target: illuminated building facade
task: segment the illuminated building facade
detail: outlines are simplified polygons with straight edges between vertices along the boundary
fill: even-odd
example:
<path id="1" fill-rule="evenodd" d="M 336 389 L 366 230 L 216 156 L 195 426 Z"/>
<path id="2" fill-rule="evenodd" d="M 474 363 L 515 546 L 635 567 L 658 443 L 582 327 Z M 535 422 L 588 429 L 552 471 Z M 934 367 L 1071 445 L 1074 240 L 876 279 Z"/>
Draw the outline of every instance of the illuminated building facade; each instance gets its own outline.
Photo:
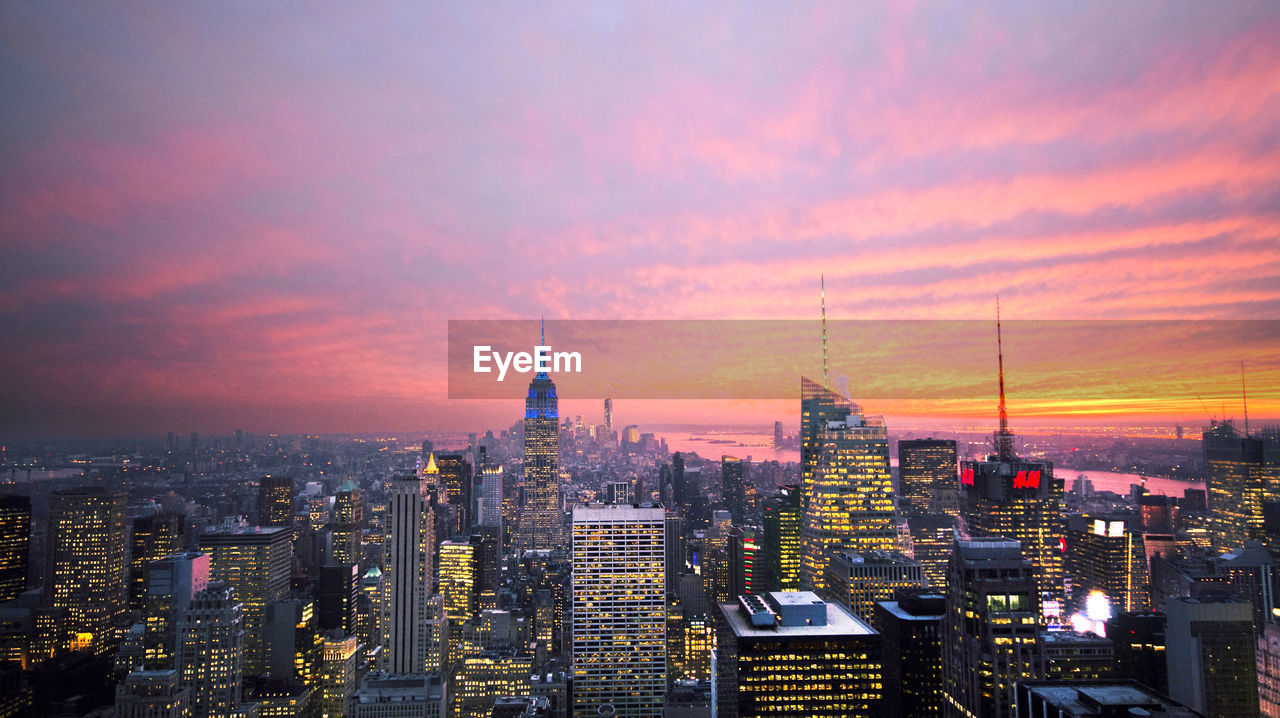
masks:
<path id="1" fill-rule="evenodd" d="M 1118 679 L 1139 681 L 1164 694 L 1169 693 L 1165 634 L 1167 617 L 1164 613 L 1145 612 L 1121 612 L 1106 620 L 1104 630 L 1106 637 L 1112 641 L 1115 655 L 1114 677 Z"/>
<path id="2" fill-rule="evenodd" d="M 359 665 L 358 656 L 359 641 L 355 635 L 340 636 L 332 635 L 325 638 L 323 646 L 323 659 L 320 683 L 320 718 L 339 718 L 347 714 L 347 705 L 356 688 L 356 678 Z"/>
<path id="3" fill-rule="evenodd" d="M 754 718 L 758 716 L 793 716 L 840 718 L 883 715 L 884 682 L 881 635 L 839 604 L 824 602 L 813 592 L 801 591 L 739 596 L 734 603 L 719 603 L 720 627 L 714 661 L 716 699 L 712 714 L 725 718 Z"/>
<path id="4" fill-rule="evenodd" d="M 559 485 L 559 446 L 558 403 L 555 384 L 544 371 L 537 374 L 530 384 L 526 401 L 524 420 L 524 503 L 520 510 L 517 548 L 521 550 L 549 550 L 560 545 L 561 515 Z"/>
<path id="5" fill-rule="evenodd" d="M 242 610 L 234 588 L 224 583 L 210 583 L 207 588 L 195 594 L 179 622 L 175 669 L 179 672 L 181 685 L 191 691 L 192 716 L 230 717 L 241 704 L 245 631 L 242 624 Z"/>
<path id="6" fill-rule="evenodd" d="M 1073 605 L 1077 611 L 1084 605 L 1086 596 L 1094 592 L 1100 592 L 1108 598 L 1112 607 L 1119 611 L 1140 611 L 1149 607 L 1148 590 L 1148 566 L 1142 535 L 1131 528 L 1126 518 L 1121 516 L 1104 516 L 1074 515 L 1067 519 L 1065 570 L 1072 577 Z"/>
<path id="7" fill-rule="evenodd" d="M 180 550 L 182 546 L 185 522 L 183 517 L 166 511 L 155 511 L 148 515 L 133 519 L 130 541 L 129 576 L 129 593 L 128 608 L 132 611 L 140 611 L 143 607 L 146 586 L 145 581 L 146 567 L 150 562 L 170 555 Z"/>
<path id="8" fill-rule="evenodd" d="M 731 595 L 738 595 L 761 592 L 759 575 L 760 563 L 760 530 L 751 526 L 739 527 L 735 526 L 730 532 L 730 539 L 727 547 L 729 562 L 729 580 Z"/>
<path id="9" fill-rule="evenodd" d="M 503 523 L 502 509 L 503 487 L 503 469 L 501 465 L 486 465 L 481 467 L 481 492 L 479 514 L 477 525 L 501 530 Z"/>
<path id="10" fill-rule="evenodd" d="M 453 691 L 452 718 L 488 718 L 496 696 L 529 696 L 531 688 L 530 677 L 534 672 L 533 656 L 516 654 L 511 652 L 487 651 L 464 658 L 456 670 Z"/>
<path id="11" fill-rule="evenodd" d="M 947 616 L 942 626 L 944 706 L 944 715 L 968 718 L 1009 718 L 1014 715 L 1016 682 L 1043 677 L 1043 660 L 1039 645 L 1040 606 L 1033 564 L 1023 557 L 1022 546 L 1016 541 L 999 538 L 955 539 L 948 587 Z"/>
<path id="12" fill-rule="evenodd" d="M 1230 420 L 1212 423 L 1203 433 L 1203 447 L 1207 474 L 1206 483 L 1209 518 L 1209 532 L 1214 550 L 1223 551 L 1239 547 L 1251 540 L 1266 540 L 1263 503 L 1280 500 L 1280 427 L 1271 427 L 1247 436 L 1239 432 Z"/>
<path id="13" fill-rule="evenodd" d="M 925 718 L 942 715 L 942 659 L 941 626 L 946 616 L 946 596 L 932 589 L 903 589 L 895 592 L 893 600 L 877 602 L 871 624 L 884 636 L 885 715 Z"/>
<path id="14" fill-rule="evenodd" d="M 827 583 L 828 598 L 844 606 L 864 621 L 871 622 L 877 602 L 890 600 L 898 589 L 923 588 L 925 580 L 919 563 L 897 552 L 875 551 L 862 554 L 850 551 L 838 551 L 833 554 L 828 570 Z"/>
<path id="15" fill-rule="evenodd" d="M 665 512 L 662 508 L 613 505 L 592 505 L 573 508 L 572 561 L 572 652 L 574 683 L 573 715 L 595 715 L 602 706 L 611 705 L 617 716 L 652 716 L 660 714 L 666 689 Z"/>
<path id="16" fill-rule="evenodd" d="M 1167 620 L 1166 632 L 1169 688 L 1171 697 L 1209 716 L 1258 717 L 1260 708 L 1258 671 L 1252 606 L 1249 601 L 1223 594 L 1194 597 L 1173 597 L 1166 600 Z"/>
<path id="17" fill-rule="evenodd" d="M 292 527 L 294 518 L 294 482 L 291 476 L 269 476 L 261 477 L 259 484 L 258 512 L 258 524 L 262 526 Z"/>
<path id="18" fill-rule="evenodd" d="M 197 552 L 185 552 L 171 555 L 150 563 L 146 572 L 147 583 L 143 602 L 144 640 L 144 666 L 150 669 L 165 669 L 174 667 L 178 625 L 194 596 L 208 586 L 210 574 L 209 555 Z"/>
<path id="19" fill-rule="evenodd" d="M 428 666 L 430 642 L 428 597 L 433 576 L 434 535 L 432 509 L 422 481 L 416 474 L 393 479 L 388 516 L 388 531 L 385 543 L 382 582 L 384 593 L 382 600 L 383 659 L 387 670 L 394 674 L 422 673 Z"/>
<path id="20" fill-rule="evenodd" d="M 446 503 L 457 507 L 456 522 L 450 529 L 451 534 L 469 534 L 472 521 L 473 497 L 472 466 L 461 453 L 438 454 L 436 461 L 440 476 L 440 481 L 445 491 Z"/>
<path id="21" fill-rule="evenodd" d="M 31 529 L 31 505 L 29 497 L 16 494 L 0 494 L 0 603 L 14 599 L 26 589 L 30 551 Z"/>
<path id="22" fill-rule="evenodd" d="M 740 458 L 724 455 L 721 461 L 722 497 L 725 507 L 729 510 L 734 524 L 742 524 L 745 520 L 747 499 L 746 476 L 747 466 Z"/>
<path id="23" fill-rule="evenodd" d="M 902 440 L 898 442 L 898 453 L 901 491 L 900 503 L 908 513 L 921 514 L 940 512 L 940 508 L 934 505 L 935 490 L 955 489 L 957 482 L 957 449 L 955 440 L 929 439 Z"/>
<path id="24" fill-rule="evenodd" d="M 801 502 L 802 493 L 799 486 L 780 486 L 776 495 L 765 500 L 762 510 L 761 584 L 757 592 L 798 590 L 800 584 L 802 511 Z"/>
<path id="25" fill-rule="evenodd" d="M 912 556 L 920 565 L 928 586 L 946 595 L 947 590 L 950 559 L 956 535 L 955 527 L 956 521 L 952 515 L 941 513 L 911 516 L 907 518 L 908 528 L 911 538 Z"/>
<path id="26" fill-rule="evenodd" d="M 479 586 L 478 565 L 479 538 L 474 536 L 474 540 L 450 540 L 441 543 L 439 549 L 439 581 L 440 591 L 444 598 L 445 611 L 451 620 L 463 621 L 475 615 L 478 610 L 478 590 Z"/>
<path id="27" fill-rule="evenodd" d="M 285 597 L 289 589 L 291 572 L 292 532 L 290 528 L 249 526 L 214 530 L 201 535 L 199 551 L 209 554 L 211 578 L 234 587 L 237 601 L 243 605 L 244 647 L 244 671 L 252 676 L 266 671 L 266 647 L 263 640 L 266 605 Z"/>
<path id="28" fill-rule="evenodd" d="M 125 493 L 97 487 L 86 487 L 54 491 L 50 496 L 45 579 L 45 602 L 50 607 L 65 612 L 64 630 L 70 634 L 73 646 L 103 652 L 109 648 L 115 621 L 124 612 L 126 597 L 125 581 L 126 577 Z"/>
<path id="29" fill-rule="evenodd" d="M 803 510 L 801 584 L 806 589 L 824 591 L 831 550 L 846 548 L 857 552 L 898 549 L 897 527 L 889 459 L 887 429 L 882 417 L 864 417 L 860 406 L 802 376 L 801 438 L 802 506 Z"/>
<path id="30" fill-rule="evenodd" d="M 353 481 L 348 479 L 339 489 L 335 496 L 333 518 L 331 529 L 332 537 L 331 562 L 335 564 L 360 564 L 363 558 L 363 527 L 364 523 L 362 494 Z"/>

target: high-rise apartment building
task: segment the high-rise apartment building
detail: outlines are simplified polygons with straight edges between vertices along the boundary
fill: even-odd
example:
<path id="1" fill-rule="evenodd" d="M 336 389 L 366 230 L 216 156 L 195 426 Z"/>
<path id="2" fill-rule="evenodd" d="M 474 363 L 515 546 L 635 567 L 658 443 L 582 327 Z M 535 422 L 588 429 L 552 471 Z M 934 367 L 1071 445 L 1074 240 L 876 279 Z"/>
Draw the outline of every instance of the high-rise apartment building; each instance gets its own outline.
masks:
<path id="1" fill-rule="evenodd" d="M 802 377 L 801 438 L 802 505 L 803 509 L 801 587 L 818 591 L 825 590 L 826 573 L 832 549 L 848 549 L 856 551 L 893 550 L 899 547 L 889 458 L 887 429 L 882 417 L 864 416 L 861 408 L 840 395 Z"/>
<path id="2" fill-rule="evenodd" d="M 432 582 L 434 545 L 433 516 L 429 497 L 425 493 L 422 479 L 415 474 L 395 478 L 392 482 L 384 547 L 383 590 L 384 665 L 391 674 L 423 673 L 428 665 L 431 639 L 428 598 Z"/>
<path id="3" fill-rule="evenodd" d="M 901 493 L 900 502 L 906 511 L 913 514 L 935 513 L 940 509 L 934 505 L 935 490 L 956 488 L 957 482 L 957 449 L 955 440 L 928 439 L 902 440 L 898 442 L 899 469 Z"/>
<path id="4" fill-rule="evenodd" d="M 31 524 L 31 505 L 29 497 L 16 494 L 0 494 L 0 603 L 12 600 L 25 590 L 26 586 L 30 556 Z"/>
<path id="5" fill-rule="evenodd" d="M 294 482 L 292 477 L 267 475 L 260 479 L 258 505 L 258 524 L 262 526 L 292 527 L 294 517 Z"/>
<path id="6" fill-rule="evenodd" d="M 942 626 L 944 706 L 944 715 L 971 718 L 1009 718 L 1014 715 L 1016 683 L 1043 677 L 1043 659 L 1039 644 L 1040 606 L 1033 564 L 1023 557 L 1022 547 L 1016 540 L 988 537 L 955 540 L 948 583 L 947 617 Z"/>
<path id="7" fill-rule="evenodd" d="M 200 539 L 200 551 L 209 554 L 211 578 L 234 588 L 237 602 L 242 604 L 244 637 L 244 671 L 251 676 L 266 672 L 266 649 L 263 630 L 266 607 L 272 602 L 284 598 L 289 590 L 291 571 L 292 529 L 281 526 L 268 527 L 248 526 L 216 529 L 203 534 Z"/>
<path id="8" fill-rule="evenodd" d="M 615 505 L 592 505 L 573 508 L 572 541 L 572 655 L 574 680 L 573 715 L 595 715 L 609 705 L 617 716 L 659 716 L 666 690 L 665 517 L 663 508 Z"/>
<path id="9" fill-rule="evenodd" d="M 560 541 L 561 514 L 559 484 L 559 442 L 558 403 L 555 384 L 545 372 L 539 372 L 531 382 L 526 400 L 524 420 L 524 503 L 521 508 L 516 546 L 522 550 L 549 550 L 558 546 Z"/>
<path id="10" fill-rule="evenodd" d="M 73 646 L 100 652 L 109 649 L 115 621 L 126 608 L 126 576 L 125 493 L 94 486 L 53 491 L 50 497 L 45 579 L 45 600 L 47 605 L 66 613 L 62 628 L 71 635 Z"/>
<path id="11" fill-rule="evenodd" d="M 881 637 L 872 627 L 837 604 L 823 601 L 813 592 L 801 591 L 738 596 L 735 602 L 718 604 L 719 634 L 713 660 L 715 684 L 713 714 L 723 718 L 753 718 L 757 716 L 780 716 L 845 718 L 883 716 L 883 680 Z"/>

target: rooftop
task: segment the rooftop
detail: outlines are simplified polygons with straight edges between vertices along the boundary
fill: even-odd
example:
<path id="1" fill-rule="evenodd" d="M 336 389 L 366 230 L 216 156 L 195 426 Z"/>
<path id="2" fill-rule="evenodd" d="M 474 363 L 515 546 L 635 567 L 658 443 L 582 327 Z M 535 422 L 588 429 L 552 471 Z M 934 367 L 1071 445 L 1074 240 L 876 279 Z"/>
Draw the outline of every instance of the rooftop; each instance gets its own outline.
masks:
<path id="1" fill-rule="evenodd" d="M 770 595 L 773 604 L 786 613 L 788 607 L 812 606 L 815 601 L 825 607 L 826 625 L 777 625 L 770 627 L 753 627 L 750 617 L 745 614 L 738 603 L 720 603 L 719 607 L 729 626 L 739 638 L 762 640 L 803 637 L 874 636 L 878 634 L 871 626 L 836 603 L 824 602 L 811 592 L 775 592 Z"/>

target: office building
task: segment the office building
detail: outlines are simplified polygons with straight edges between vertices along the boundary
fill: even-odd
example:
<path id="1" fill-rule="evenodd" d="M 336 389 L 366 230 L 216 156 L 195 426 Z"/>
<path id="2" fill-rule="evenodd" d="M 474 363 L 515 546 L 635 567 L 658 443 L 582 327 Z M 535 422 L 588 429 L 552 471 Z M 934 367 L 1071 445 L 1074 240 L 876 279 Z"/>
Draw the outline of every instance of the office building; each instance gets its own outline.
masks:
<path id="1" fill-rule="evenodd" d="M 713 714 L 724 718 L 753 718 L 757 716 L 855 717 L 883 715 L 883 676 L 881 636 L 866 623 L 836 603 L 824 602 L 813 592 L 801 591 L 738 596 L 735 602 L 718 604 L 720 624 L 714 663 Z"/>
<path id="2" fill-rule="evenodd" d="M 533 656 L 517 654 L 513 651 L 494 651 L 490 650 L 464 658 L 456 670 L 453 685 L 452 718 L 488 718 L 496 698 L 500 696 L 529 696 L 531 689 L 530 676 L 534 673 Z"/>
<path id="3" fill-rule="evenodd" d="M 268 476 L 261 477 L 259 484 L 258 512 L 258 525 L 270 527 L 292 527 L 294 518 L 294 482 L 291 476 Z"/>
<path id="4" fill-rule="evenodd" d="M 30 552 L 31 530 L 31 505 L 29 497 L 16 494 L 0 494 L 0 603 L 12 600 L 26 589 Z"/>
<path id="5" fill-rule="evenodd" d="M 353 564 L 321 566 L 316 592 L 316 617 L 319 630 L 326 632 L 337 629 L 347 635 L 356 632 L 356 606 L 360 580 L 359 567 Z"/>
<path id="6" fill-rule="evenodd" d="M 1065 680 L 1082 681 L 1112 679 L 1116 660 L 1113 643 L 1110 639 L 1090 633 L 1063 630 L 1063 631 L 1041 631 L 1041 646 L 1044 658 L 1044 678 L 1051 680 Z"/>
<path id="7" fill-rule="evenodd" d="M 725 507 L 730 513 L 734 524 L 743 524 L 746 518 L 746 480 L 747 465 L 741 459 L 726 455 L 721 459 L 722 497 Z"/>
<path id="8" fill-rule="evenodd" d="M 266 672 L 266 648 L 263 641 L 264 618 L 267 605 L 286 596 L 290 585 L 292 548 L 292 529 L 281 526 L 267 527 L 249 526 L 216 529 L 203 534 L 200 539 L 200 551 L 209 554 L 211 579 L 223 582 L 235 589 L 236 600 L 243 606 L 244 650 L 244 671 L 250 675 Z"/>
<path id="9" fill-rule="evenodd" d="M 1039 646 L 1039 604 L 1033 564 L 1023 557 L 1022 547 L 1017 541 L 989 537 L 955 540 L 948 584 L 947 617 L 942 626 L 944 711 L 949 716 L 980 716 L 984 718 L 1007 718 L 1014 715 L 1015 687 L 1018 681 L 1043 678 L 1043 660 Z"/>
<path id="10" fill-rule="evenodd" d="M 925 582 L 921 568 L 918 563 L 898 552 L 886 551 L 874 551 L 862 554 L 851 551 L 838 551 L 833 554 L 829 567 L 826 584 L 828 599 L 843 605 L 864 621 L 871 622 L 876 603 L 892 599 L 897 589 L 923 588 Z"/>
<path id="11" fill-rule="evenodd" d="M 490 466 L 486 465 L 481 467 L 481 491 L 479 515 L 477 525 L 502 530 L 503 469 L 501 465 Z"/>
<path id="12" fill-rule="evenodd" d="M 782 485 L 775 495 L 765 500 L 762 509 L 761 569 L 761 584 L 758 592 L 798 590 L 800 583 L 802 511 L 801 504 L 802 493 L 798 485 Z"/>
<path id="13" fill-rule="evenodd" d="M 1259 715 L 1260 708 L 1258 671 L 1252 606 L 1248 600 L 1230 596 L 1209 594 L 1198 597 L 1173 597 L 1166 600 L 1167 622 L 1166 628 L 1168 677 L 1171 696 L 1180 702 L 1213 718 L 1245 718 Z"/>
<path id="14" fill-rule="evenodd" d="M 192 596 L 190 603 L 179 621 L 175 668 L 178 672 L 182 686 L 191 692 L 192 716 L 230 717 L 241 704 L 245 634 L 242 622 L 242 608 L 234 588 L 228 584 L 214 582 Z"/>
<path id="15" fill-rule="evenodd" d="M 524 420 L 524 472 L 523 485 L 524 501 L 520 511 L 519 528 L 516 545 L 520 550 L 549 550 L 560 545 L 561 514 L 559 484 L 559 442 L 558 403 L 555 384 L 545 372 L 539 372 L 531 382 L 526 400 Z"/>
<path id="16" fill-rule="evenodd" d="M 573 509 L 572 556 L 572 653 L 574 684 L 573 715 L 594 715 L 605 706 L 611 706 L 617 716 L 651 716 L 659 714 L 666 690 L 665 511 L 660 508 L 596 504 Z"/>
<path id="17" fill-rule="evenodd" d="M 1169 693 L 1167 666 L 1165 629 L 1167 620 L 1164 614 L 1149 612 L 1120 612 L 1105 622 L 1105 634 L 1112 642 L 1115 654 L 1114 678 L 1118 679 L 1140 681 L 1163 695 Z"/>
<path id="18" fill-rule="evenodd" d="M 1142 534 L 1129 526 L 1129 520 L 1122 516 L 1071 515 L 1067 520 L 1065 571 L 1072 579 L 1074 610 L 1080 610 L 1089 594 L 1099 592 L 1105 595 L 1115 610 L 1131 612 L 1149 609 L 1148 590 L 1148 565 Z"/>
<path id="19" fill-rule="evenodd" d="M 955 489 L 957 485 L 957 449 L 955 440 L 929 439 L 902 440 L 898 441 L 898 451 L 901 494 L 900 505 L 910 514 L 924 514 L 940 512 L 938 507 L 934 505 L 935 490 Z"/>
<path id="20" fill-rule="evenodd" d="M 152 510 L 148 514 L 135 518 L 131 524 L 129 568 L 129 586 L 128 608 L 132 611 L 142 611 L 146 586 L 146 566 L 153 561 L 181 551 L 185 528 L 184 517 L 162 510 Z"/>
<path id="21" fill-rule="evenodd" d="M 348 704 L 356 688 L 357 673 L 359 668 L 359 641 L 355 635 L 342 636 L 340 632 L 332 632 L 324 638 L 320 682 L 320 718 L 339 718 L 346 715 Z"/>
<path id="22" fill-rule="evenodd" d="M 426 671 L 430 642 L 428 598 L 433 577 L 434 534 L 432 509 L 423 482 L 417 475 L 406 475 L 393 479 L 389 504 L 387 535 L 385 540 L 382 582 L 384 593 L 382 600 L 383 658 L 385 668 L 392 674 L 417 674 Z"/>
<path id="23" fill-rule="evenodd" d="M 378 672 L 365 675 L 349 706 L 348 718 L 446 718 L 447 696 L 446 683 L 440 674 L 390 674 Z"/>
<path id="24" fill-rule="evenodd" d="M 444 488 L 446 503 L 457 507 L 455 524 L 450 527 L 450 534 L 458 534 L 465 535 L 469 533 L 473 520 L 473 487 L 472 464 L 460 453 L 445 453 L 437 456 L 436 461 L 439 472 L 441 484 Z"/>
<path id="25" fill-rule="evenodd" d="M 181 685 L 178 670 L 140 671 L 131 672 L 124 681 L 116 686 L 115 718 L 187 718 L 191 717 L 191 690 Z"/>
<path id="26" fill-rule="evenodd" d="M 920 565 L 928 586 L 946 595 L 950 559 L 956 536 L 956 519 L 951 515 L 943 513 L 916 515 L 907 517 L 908 530 L 911 538 L 912 556 Z"/>
<path id="27" fill-rule="evenodd" d="M 143 602 L 144 640 L 144 667 L 160 670 L 174 667 L 178 625 L 195 595 L 207 588 L 210 576 L 210 559 L 208 554 L 183 551 L 152 562 L 147 566 L 146 577 L 147 583 Z"/>
<path id="28" fill-rule="evenodd" d="M 335 496 L 331 534 L 330 563 L 339 565 L 348 564 L 360 564 L 364 561 L 363 548 L 364 507 L 361 492 L 352 480 L 348 479 L 341 486 Z"/>
<path id="29" fill-rule="evenodd" d="M 1232 421 L 1213 422 L 1203 432 L 1203 448 L 1206 467 L 1206 485 L 1210 524 L 1209 531 L 1214 548 L 1220 552 L 1239 547 L 1251 540 L 1266 540 L 1263 504 L 1280 500 L 1280 427 L 1272 427 L 1247 435 L 1237 430 Z"/>
<path id="30" fill-rule="evenodd" d="M 1031 680 L 1018 683 L 1018 701 L 1017 718 L 1103 718 L 1139 716 L 1154 718 L 1205 718 L 1202 714 L 1191 709 L 1139 682 L 1122 680 L 1108 680 L 1085 682 L 1074 681 Z"/>
<path id="31" fill-rule="evenodd" d="M 125 610 L 126 592 L 125 582 L 126 576 L 125 493 L 97 487 L 86 487 L 53 491 L 50 496 L 45 579 L 45 604 L 66 614 L 60 628 L 70 634 L 73 647 L 103 653 L 110 647 L 115 622 Z"/>
<path id="32" fill-rule="evenodd" d="M 898 549 L 897 526 L 889 459 L 887 429 L 882 417 L 864 416 L 861 408 L 844 397 L 802 377 L 801 436 L 802 507 L 803 511 L 801 585 L 807 589 L 823 592 L 830 554 L 833 549 L 847 549 L 859 552 Z"/>
<path id="33" fill-rule="evenodd" d="M 871 624 L 883 635 L 885 715 L 919 718 L 936 717 L 943 714 L 941 625 L 946 616 L 946 596 L 932 589 L 910 588 L 896 591 L 892 600 L 877 602 Z"/>

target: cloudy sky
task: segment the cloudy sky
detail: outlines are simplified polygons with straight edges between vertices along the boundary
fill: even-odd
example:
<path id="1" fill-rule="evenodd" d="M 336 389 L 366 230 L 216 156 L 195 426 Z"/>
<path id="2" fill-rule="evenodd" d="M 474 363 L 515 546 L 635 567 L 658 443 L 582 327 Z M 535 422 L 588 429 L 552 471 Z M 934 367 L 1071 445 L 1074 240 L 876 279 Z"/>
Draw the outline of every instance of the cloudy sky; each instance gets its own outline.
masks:
<path id="1" fill-rule="evenodd" d="M 704 3 L 379 5 L 268 3 L 7 3 L 0 5 L 0 420 L 0 436 L 196 431 L 323 431 L 497 427 L 519 416 L 512 403 L 446 401 L 446 322 L 450 319 L 812 318 L 818 274 L 826 274 L 829 315 L 854 318 L 986 318 L 998 291 L 1006 316 L 1021 319 L 1280 319 L 1280 3 L 1251 3 Z"/>

